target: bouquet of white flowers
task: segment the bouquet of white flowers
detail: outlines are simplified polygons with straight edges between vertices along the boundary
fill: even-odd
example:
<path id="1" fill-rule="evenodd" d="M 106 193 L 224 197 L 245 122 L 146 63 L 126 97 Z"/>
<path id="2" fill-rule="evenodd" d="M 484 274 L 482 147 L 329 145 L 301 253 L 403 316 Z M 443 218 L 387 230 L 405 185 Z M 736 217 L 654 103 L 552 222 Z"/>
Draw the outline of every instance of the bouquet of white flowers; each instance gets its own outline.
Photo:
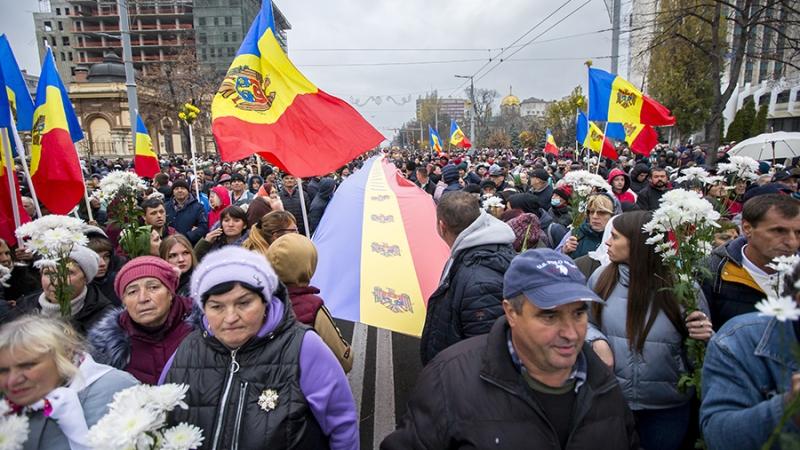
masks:
<path id="1" fill-rule="evenodd" d="M 569 185 L 572 191 L 570 201 L 570 205 L 572 209 L 571 216 L 572 222 L 571 229 L 576 231 L 585 217 L 585 212 L 588 199 L 592 194 L 602 191 L 607 192 L 611 192 L 611 186 L 600 176 L 584 170 L 568 171 L 557 185 L 559 187 Z"/>
<path id="2" fill-rule="evenodd" d="M 137 203 L 137 194 L 146 187 L 143 181 L 133 172 L 113 171 L 102 179 L 97 190 L 92 194 L 93 198 L 109 201 L 107 211 L 112 228 L 121 230 L 119 242 L 121 250 L 131 258 L 150 254 L 150 227 L 139 227 L 139 219 L 143 214 Z"/>
<path id="3" fill-rule="evenodd" d="M 183 400 L 189 385 L 165 384 L 161 386 L 137 385 L 114 394 L 114 402 L 109 405 L 110 411 L 88 431 L 87 440 L 90 447 L 97 450 L 106 449 L 155 450 L 184 450 L 197 449 L 203 442 L 202 429 L 192 425 L 181 423 L 166 430 L 167 413 L 177 407 L 189 408 Z"/>
<path id="4" fill-rule="evenodd" d="M 21 243 L 22 241 L 27 252 L 35 254 L 41 258 L 35 262 L 34 266 L 41 269 L 47 268 L 51 283 L 55 286 L 55 294 L 60 306 L 62 317 L 71 318 L 71 296 L 73 288 L 68 282 L 70 264 L 69 256 L 75 245 L 85 245 L 89 242 L 84 233 L 84 223 L 80 220 L 72 217 L 55 215 L 49 215 L 23 225 L 14 232 Z"/>
<path id="5" fill-rule="evenodd" d="M 0 450 L 21 450 L 28 438 L 29 428 L 29 422 L 28 417 L 23 414 L 17 414 L 6 401 L 0 401 Z"/>

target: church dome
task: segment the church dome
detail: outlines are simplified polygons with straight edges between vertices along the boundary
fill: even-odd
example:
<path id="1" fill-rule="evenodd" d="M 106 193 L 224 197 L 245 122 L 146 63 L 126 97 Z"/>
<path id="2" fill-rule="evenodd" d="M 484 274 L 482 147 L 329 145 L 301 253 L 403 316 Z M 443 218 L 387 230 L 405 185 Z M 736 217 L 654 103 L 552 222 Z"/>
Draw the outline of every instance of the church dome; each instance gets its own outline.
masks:
<path id="1" fill-rule="evenodd" d="M 87 77 L 87 82 L 125 82 L 125 69 L 124 64 L 120 57 L 112 52 L 110 52 L 103 57 L 103 62 L 92 65 L 88 72 Z M 134 69 L 134 78 L 140 78 L 139 72 Z"/>
<path id="2" fill-rule="evenodd" d="M 516 96 L 512 94 L 510 94 L 504 98 L 501 103 L 501 106 L 519 106 L 521 103 L 520 99 Z"/>

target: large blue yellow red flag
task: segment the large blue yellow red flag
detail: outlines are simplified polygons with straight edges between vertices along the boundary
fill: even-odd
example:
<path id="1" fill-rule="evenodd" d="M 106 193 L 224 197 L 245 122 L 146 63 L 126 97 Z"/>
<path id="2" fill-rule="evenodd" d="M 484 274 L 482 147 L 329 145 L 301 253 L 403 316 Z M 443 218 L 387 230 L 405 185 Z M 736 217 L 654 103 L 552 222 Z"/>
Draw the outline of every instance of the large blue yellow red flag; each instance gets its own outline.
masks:
<path id="1" fill-rule="evenodd" d="M 31 130 L 33 117 L 34 105 L 23 77 L 6 36 L 4 34 L 0 36 L 0 66 L 5 82 L 8 99 L 15 117 L 17 130 L 22 131 L 27 131 Z"/>
<path id="2" fill-rule="evenodd" d="M 152 142 L 149 134 L 140 115 L 137 112 L 137 120 L 135 141 L 134 162 L 135 170 L 136 174 L 142 177 L 152 178 L 161 171 L 157 156 L 152 149 Z"/>
<path id="3" fill-rule="evenodd" d="M 320 90 L 298 71 L 284 52 L 275 36 L 275 26 L 271 0 L 262 0 L 262 6 L 227 73 L 212 103 L 212 129 L 223 160 L 232 161 L 258 154 L 282 169 L 296 176 L 305 177 L 329 173 L 381 143 L 385 138 L 347 103 Z"/>
<path id="4" fill-rule="evenodd" d="M 10 100 L 6 90 L 6 86 L 2 71 L 0 71 L 0 133 L 4 134 L 0 138 L 0 238 L 4 239 L 10 246 L 14 246 L 17 242 L 15 234 L 16 225 L 14 215 L 12 196 L 16 197 L 16 202 L 20 225 L 32 221 L 23 207 L 13 162 L 7 155 L 11 154 L 10 144 L 11 140 L 11 123 L 13 119 L 9 106 Z"/>
<path id="5" fill-rule="evenodd" d="M 546 141 L 544 149 L 545 153 L 549 153 L 558 156 L 559 154 L 559 150 L 556 144 L 550 129 L 546 129 Z"/>
<path id="6" fill-rule="evenodd" d="M 466 137 L 454 119 L 451 119 L 451 135 L 450 139 L 452 145 L 455 145 L 459 147 L 470 148 L 472 145 Z"/>
<path id="7" fill-rule="evenodd" d="M 57 72 L 51 51 L 48 47 L 44 60 L 38 84 L 31 136 L 32 140 L 30 173 L 32 181 L 41 202 L 53 213 L 63 215 L 68 213 L 83 199 L 85 187 L 74 142 L 81 140 L 84 136 L 65 88 Z"/>
<path id="8" fill-rule="evenodd" d="M 609 123 L 606 132 L 607 136 L 626 141 L 631 150 L 635 153 L 644 155 L 648 155 L 658 143 L 658 136 L 655 130 L 651 126 L 642 124 L 620 123 Z"/>
<path id="9" fill-rule="evenodd" d="M 657 102 L 644 95 L 629 82 L 620 77 L 599 69 L 589 68 L 589 96 L 590 102 L 588 116 L 589 120 L 605 122 L 634 123 L 640 123 L 655 126 L 671 125 L 675 124 L 675 118 L 671 116 L 669 110 Z"/>
<path id="10" fill-rule="evenodd" d="M 425 320 L 427 300 L 437 287 L 442 270 L 449 256 L 449 249 L 432 225 L 436 220 L 436 206 L 429 196 L 400 174 L 396 167 L 381 155 L 368 159 L 362 168 L 346 179 L 337 190 L 323 216 L 313 237 L 319 256 L 316 272 L 310 284 L 319 288 L 327 306 L 334 317 L 362 323 L 420 337 Z"/>
<path id="11" fill-rule="evenodd" d="M 618 155 L 614 147 L 611 142 L 604 138 L 604 134 L 596 125 L 589 121 L 585 113 L 579 109 L 576 125 L 576 139 L 582 146 L 600 154 L 600 155 L 608 158 L 617 159 Z"/>
<path id="12" fill-rule="evenodd" d="M 441 153 L 443 149 L 441 139 L 437 131 L 430 126 L 429 127 L 430 140 L 431 150 L 435 150 L 437 155 Z"/>

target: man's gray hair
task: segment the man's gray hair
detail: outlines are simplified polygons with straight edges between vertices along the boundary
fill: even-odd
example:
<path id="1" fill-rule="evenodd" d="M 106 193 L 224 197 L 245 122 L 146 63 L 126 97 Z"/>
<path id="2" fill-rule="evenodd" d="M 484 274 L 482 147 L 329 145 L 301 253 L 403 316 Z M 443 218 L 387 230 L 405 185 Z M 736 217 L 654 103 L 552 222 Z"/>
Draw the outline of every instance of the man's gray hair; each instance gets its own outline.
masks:
<path id="1" fill-rule="evenodd" d="M 524 294 L 520 294 L 509 299 L 506 299 L 511 305 L 514 310 L 517 314 L 522 314 L 522 311 L 524 303 L 530 301 Z"/>

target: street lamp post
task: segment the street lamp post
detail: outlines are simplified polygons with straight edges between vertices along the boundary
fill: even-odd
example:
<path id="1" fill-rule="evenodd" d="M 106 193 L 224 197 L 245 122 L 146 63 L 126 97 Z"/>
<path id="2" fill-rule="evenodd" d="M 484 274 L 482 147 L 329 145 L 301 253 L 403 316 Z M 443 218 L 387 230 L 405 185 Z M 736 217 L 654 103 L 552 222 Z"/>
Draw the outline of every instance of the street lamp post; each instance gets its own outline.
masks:
<path id="1" fill-rule="evenodd" d="M 119 10 L 121 38 L 104 33 L 96 33 L 105 37 L 121 40 L 123 49 L 123 61 L 125 69 L 126 86 L 127 90 L 132 137 L 132 145 L 135 152 L 135 146 L 138 106 L 138 102 L 132 56 L 132 50 L 130 36 L 130 31 L 128 21 L 128 6 L 126 0 L 117 0 L 118 12 Z"/>
<path id="2" fill-rule="evenodd" d="M 470 81 L 470 142 L 474 144 L 475 140 L 474 129 L 475 115 L 474 88 L 474 81 L 473 76 L 467 76 L 455 75 L 455 77 L 460 78 L 468 78 Z"/>

